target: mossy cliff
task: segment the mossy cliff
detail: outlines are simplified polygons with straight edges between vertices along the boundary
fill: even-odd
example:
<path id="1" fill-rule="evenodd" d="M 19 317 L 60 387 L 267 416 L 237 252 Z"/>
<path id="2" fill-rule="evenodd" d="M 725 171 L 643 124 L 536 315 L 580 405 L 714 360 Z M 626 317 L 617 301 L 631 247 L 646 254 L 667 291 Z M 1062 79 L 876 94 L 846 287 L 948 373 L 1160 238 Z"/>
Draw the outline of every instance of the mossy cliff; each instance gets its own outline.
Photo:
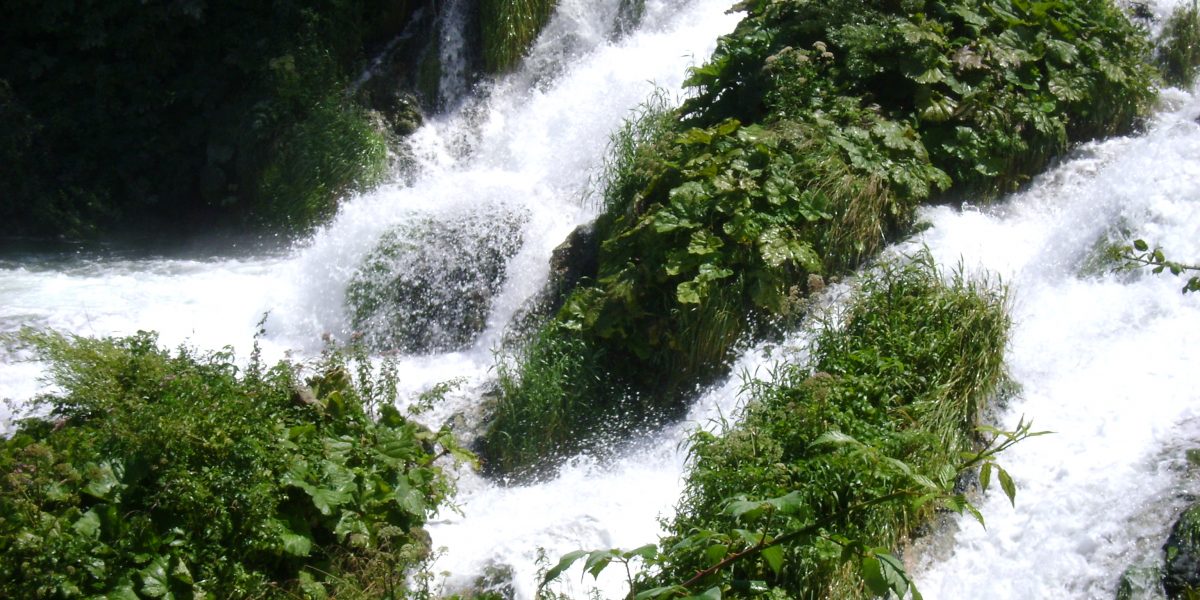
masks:
<path id="1" fill-rule="evenodd" d="M 653 425 L 680 414 L 688 395 L 723 371 L 737 344 L 792 316 L 822 277 L 850 271 L 909 228 L 919 203 L 991 196 L 1014 189 L 1076 142 L 1129 130 L 1153 96 L 1148 42 L 1113 3 L 1101 0 L 1047 2 L 938 0 L 815 2 L 804 0 L 751 0 L 734 6 L 748 13 L 733 33 L 722 38 L 709 62 L 693 69 L 687 83 L 696 95 L 676 111 L 650 110 L 617 136 L 597 228 L 601 240 L 596 277 L 579 285 L 531 343 L 501 369 L 504 390 L 482 450 L 494 470 L 516 471 L 587 446 L 598 433 Z"/>

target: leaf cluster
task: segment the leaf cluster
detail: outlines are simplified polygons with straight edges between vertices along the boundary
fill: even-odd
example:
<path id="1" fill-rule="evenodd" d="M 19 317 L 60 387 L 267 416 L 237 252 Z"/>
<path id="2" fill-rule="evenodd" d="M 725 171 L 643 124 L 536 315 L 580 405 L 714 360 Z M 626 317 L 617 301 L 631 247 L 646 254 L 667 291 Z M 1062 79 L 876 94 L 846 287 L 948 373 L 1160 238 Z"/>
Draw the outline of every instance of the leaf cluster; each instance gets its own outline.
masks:
<path id="1" fill-rule="evenodd" d="M 1151 250 L 1149 244 L 1141 239 L 1136 239 L 1132 245 L 1113 248 L 1115 258 L 1124 262 L 1124 268 L 1150 267 L 1154 275 L 1167 271 L 1177 277 L 1189 272 L 1200 272 L 1200 265 L 1187 264 L 1174 261 L 1168 259 L 1161 248 L 1157 247 Z M 1191 276 L 1181 289 L 1181 293 L 1200 292 L 1200 276 Z"/>
<path id="2" fill-rule="evenodd" d="M 159 348 L 154 335 L 145 333 L 118 339 L 71 338 L 49 333 L 26 333 L 23 339 L 51 364 L 52 379 L 61 391 L 39 399 L 50 408 L 49 420 L 29 419 L 0 449 L 0 596 L 21 597 L 217 598 L 322 596 L 328 589 L 344 589 L 358 567 L 384 561 L 391 566 L 377 576 L 395 593 L 404 589 L 405 573 L 430 552 L 421 527 L 453 493 L 453 482 L 434 459 L 447 454 L 471 460 L 447 431 L 433 432 L 403 418 L 393 406 L 394 370 L 374 371 L 365 360 L 331 349 L 305 378 L 306 369 L 285 362 L 265 370 L 255 357 L 244 370 L 236 365 L 231 352 L 199 353 L 182 347 L 175 354 Z"/>

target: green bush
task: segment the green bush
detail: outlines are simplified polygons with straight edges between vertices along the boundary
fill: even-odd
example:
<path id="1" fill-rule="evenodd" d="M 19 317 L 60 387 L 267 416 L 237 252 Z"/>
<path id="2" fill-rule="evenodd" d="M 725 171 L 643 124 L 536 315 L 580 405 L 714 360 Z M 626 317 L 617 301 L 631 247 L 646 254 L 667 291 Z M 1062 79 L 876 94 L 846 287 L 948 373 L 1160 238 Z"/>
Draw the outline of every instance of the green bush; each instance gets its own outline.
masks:
<path id="1" fill-rule="evenodd" d="M 1003 378 L 1003 353 L 1009 325 L 1003 289 L 957 276 L 951 284 L 944 283 L 926 254 L 907 264 L 888 264 L 865 276 L 840 324 L 819 333 L 806 363 L 778 365 L 773 382 L 750 381 L 749 398 L 738 425 L 725 424 L 719 433 L 698 432 L 693 436 L 691 461 L 685 491 L 662 547 L 666 555 L 658 583 L 664 585 L 685 581 L 736 551 L 744 541 L 727 541 L 724 547 L 704 532 L 730 532 L 749 527 L 746 512 L 728 510 L 736 499 L 786 498 L 791 511 L 764 525 L 775 535 L 812 528 L 773 552 L 737 564 L 731 573 L 714 573 L 694 584 L 697 590 L 731 580 L 758 580 L 795 598 L 874 598 L 842 554 L 847 542 L 894 551 L 902 547 L 911 531 L 929 521 L 935 506 L 917 502 L 924 492 L 907 490 L 918 477 L 937 484 L 930 489 L 952 489 L 963 457 L 978 448 L 977 419 Z"/>
<path id="2" fill-rule="evenodd" d="M 1175 9 L 1165 24 L 1159 39 L 1156 54 L 1157 61 L 1166 83 L 1183 88 L 1190 88 L 1194 82 L 1197 68 L 1200 64 L 1200 15 L 1194 2 L 1190 5 L 1182 4 Z"/>
<path id="3" fill-rule="evenodd" d="M 597 413 L 636 397 L 657 415 L 679 414 L 688 395 L 723 372 L 739 341 L 761 334 L 794 315 L 824 275 L 850 271 L 909 228 L 917 205 L 961 194 L 992 194 L 1013 189 L 1076 141 L 1127 130 L 1152 97 L 1145 36 L 1108 0 L 1062 0 L 1053 2 L 936 0 L 817 2 L 805 0 L 747 0 L 736 7 L 748 13 L 732 34 L 722 37 L 709 63 L 693 69 L 687 83 L 697 92 L 671 120 L 661 116 L 637 117 L 616 137 L 598 230 L 601 240 L 597 278 L 578 286 L 553 321 L 557 328 L 581 339 L 603 363 L 585 369 L 611 378 L 584 404 Z M 517 406 L 525 393 L 519 385 L 501 407 Z M 640 412 L 624 411 L 619 418 L 641 423 L 648 417 Z"/>
<path id="4" fill-rule="evenodd" d="M 369 588 L 394 594 L 404 589 L 407 572 L 429 555 L 428 540 L 421 528 L 453 491 L 453 481 L 434 460 L 447 452 L 466 458 L 447 431 L 433 432 L 406 420 L 393 408 L 394 370 L 373 371 L 364 357 L 349 358 L 335 350 L 327 352 L 306 379 L 303 368 L 283 362 L 266 371 L 255 356 L 245 370 L 239 369 L 230 351 L 201 354 L 183 347 L 173 354 L 159 348 L 153 334 L 98 340 L 29 332 L 24 337 L 46 361 L 59 391 L 39 400 L 51 408 L 49 420 L 28 420 L 0 446 L 0 595 L 13 598 L 148 597 L 244 598 L 322 596 L 327 588 L 346 595 Z"/>

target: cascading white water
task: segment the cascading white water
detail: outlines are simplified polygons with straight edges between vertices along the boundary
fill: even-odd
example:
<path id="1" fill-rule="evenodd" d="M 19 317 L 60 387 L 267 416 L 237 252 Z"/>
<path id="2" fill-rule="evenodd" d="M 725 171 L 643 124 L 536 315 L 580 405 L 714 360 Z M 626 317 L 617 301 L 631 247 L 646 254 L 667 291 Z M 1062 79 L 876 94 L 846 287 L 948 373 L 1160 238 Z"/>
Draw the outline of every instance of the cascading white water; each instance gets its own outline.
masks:
<path id="1" fill-rule="evenodd" d="M 263 351 L 268 360 L 292 353 L 309 357 L 320 350 L 323 332 L 345 341 L 351 334 L 344 299 L 347 283 L 367 253 L 386 231 L 415 217 L 454 218 L 473 214 L 485 218 L 500 211 L 528 214 L 521 231 L 522 247 L 508 263 L 506 283 L 494 300 L 485 330 L 469 348 L 456 352 L 400 357 L 401 395 L 411 397 L 439 382 L 462 377 L 466 382 L 450 402 L 424 417 L 436 425 L 453 413 L 472 411 L 479 386 L 490 377 L 494 349 L 513 315 L 546 284 L 550 253 L 574 227 L 593 218 L 593 207 L 585 199 L 590 180 L 599 173 L 608 137 L 638 104 L 660 89 L 676 96 L 688 68 L 709 56 L 717 38 L 737 22 L 727 0 L 648 0 L 640 26 L 621 37 L 614 35 L 620 0 L 562 0 L 524 66 L 446 116 L 434 118 L 409 140 L 418 173 L 410 186 L 387 186 L 346 202 L 334 221 L 303 245 L 281 255 L 238 259 L 80 259 L 52 262 L 27 256 L 0 264 L 0 332 L 31 324 L 81 335 L 124 335 L 142 329 L 157 330 L 164 345 L 187 343 L 209 350 L 232 344 L 247 353 L 258 322 L 267 314 Z M 674 503 L 679 469 L 672 442 L 653 443 L 619 470 L 607 471 L 578 461 L 553 482 L 521 489 L 503 488 L 467 475 L 460 500 L 464 514 L 433 526 L 434 544 L 449 547 L 439 564 L 460 576 L 451 585 L 464 584 L 499 554 L 516 570 L 522 597 L 530 597 L 537 546 L 573 549 L 602 540 L 653 539 L 657 515 Z M 35 395 L 41 366 L 9 352 L 0 365 L 0 398 L 27 399 Z M 521 493 L 531 517 L 514 528 L 492 528 L 488 510 Z M 626 482 L 642 463 L 646 480 Z M 579 478 L 599 478 L 583 486 Z M 662 444 L 671 451 L 660 460 Z"/>
<path id="2" fill-rule="evenodd" d="M 439 19 L 439 55 L 441 71 L 438 90 L 438 105 L 443 108 L 453 108 L 468 91 L 468 72 L 466 27 L 469 6 L 467 0 L 448 0 L 443 7 Z"/>
<path id="3" fill-rule="evenodd" d="M 924 213 L 933 226 L 914 243 L 927 244 L 943 266 L 963 265 L 999 272 L 1012 289 L 1015 324 L 1008 365 L 1023 391 L 1003 408 L 999 420 L 1011 426 L 1022 414 L 1057 434 L 1028 441 L 1001 458 L 1020 486 L 1015 510 L 997 493 L 985 498 L 986 532 L 971 521 L 933 539 L 919 567 L 921 589 L 928 598 L 1109 598 L 1120 570 L 1155 553 L 1190 487 L 1183 452 L 1200 444 L 1196 350 L 1188 334 L 1200 330 L 1200 295 L 1181 296 L 1175 277 L 1088 272 L 1100 242 L 1144 237 L 1183 261 L 1200 258 L 1200 103 L 1183 93 L 1170 93 L 1177 106 L 1160 116 L 1146 135 L 1089 145 L 1022 194 L 984 210 L 938 208 Z M 348 202 L 336 220 L 303 246 L 282 254 L 236 259 L 94 259 L 0 261 L 0 332 L 34 324 L 82 335 L 114 335 L 154 328 L 167 346 L 186 342 L 211 350 L 232 343 L 245 352 L 261 316 L 268 313 L 265 355 L 315 354 L 322 332 L 349 337 L 343 293 L 358 263 L 386 230 L 417 215 L 448 216 L 508 209 L 527 210 L 522 249 L 510 260 L 507 283 L 494 300 L 486 331 L 465 351 L 400 358 L 406 396 L 445 380 L 466 376 L 467 384 L 428 419 L 470 410 L 507 322 L 546 281 L 548 255 L 572 228 L 593 216 L 581 198 L 599 167 L 608 133 L 657 86 L 676 91 L 688 65 L 704 60 L 718 35 L 734 26 L 728 0 L 648 0 L 643 24 L 623 39 L 612 40 L 619 0 L 564 0 L 524 67 L 449 115 L 433 119 L 410 141 L 420 173 L 411 187 L 389 186 Z M 511 568 L 517 597 L 533 597 L 538 547 L 551 559 L 578 548 L 631 547 L 656 540 L 659 515 L 667 515 L 679 494 L 687 427 L 733 411 L 741 382 L 736 375 L 698 400 L 685 423 L 627 443 L 618 460 L 602 463 L 580 456 L 542 484 L 505 488 L 466 473 L 461 483 L 462 515 L 447 514 L 430 526 L 436 545 L 446 547 L 435 568 L 453 573 L 448 590 L 466 586 L 490 565 Z M 0 398 L 24 399 L 35 395 L 41 366 L 0 352 Z M 779 358 L 759 346 L 741 358 L 734 372 L 753 371 Z M 564 588 L 577 597 L 587 594 L 576 571 Z M 619 577 L 599 582 L 609 597 L 623 593 Z"/>
<path id="4" fill-rule="evenodd" d="M 1200 448 L 1200 345 L 1200 296 L 1179 293 L 1184 280 L 1166 274 L 1114 273 L 1103 262 L 1104 247 L 1142 237 L 1181 261 L 1195 261 L 1200 252 L 1200 99 L 1170 90 L 1163 97 L 1177 106 L 1157 116 L 1146 134 L 1088 145 L 1033 183 L 1028 190 L 988 209 L 930 209 L 923 215 L 933 226 L 913 243 L 927 245 L 942 265 L 988 270 L 1000 275 L 1011 289 L 1014 326 L 1006 363 L 1022 391 L 1002 408 L 999 423 L 1011 429 L 1022 416 L 1054 434 L 1025 441 L 1000 458 L 1019 486 L 1014 509 L 997 489 L 982 500 L 987 530 L 967 518 L 927 555 L 917 579 L 925 598 L 1112 598 L 1122 570 L 1159 557 L 1170 523 L 1197 485 L 1184 456 L 1187 449 Z"/>

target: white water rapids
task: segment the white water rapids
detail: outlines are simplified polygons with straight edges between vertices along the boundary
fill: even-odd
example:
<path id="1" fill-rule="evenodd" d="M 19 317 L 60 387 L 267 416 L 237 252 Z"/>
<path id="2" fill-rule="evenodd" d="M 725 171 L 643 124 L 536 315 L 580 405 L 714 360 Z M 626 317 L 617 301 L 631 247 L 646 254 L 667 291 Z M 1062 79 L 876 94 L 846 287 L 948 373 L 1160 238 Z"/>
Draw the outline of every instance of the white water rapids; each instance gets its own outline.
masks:
<path id="1" fill-rule="evenodd" d="M 926 598 L 1110 598 L 1121 569 L 1151 559 L 1194 485 L 1183 452 L 1200 446 L 1200 344 L 1200 294 L 1181 295 L 1179 278 L 1092 268 L 1100 245 L 1143 237 L 1185 263 L 1200 258 L 1200 100 L 1181 92 L 1167 92 L 1170 103 L 1141 135 L 1087 145 L 1021 193 L 984 209 L 937 208 L 924 212 L 932 227 L 896 252 L 927 244 L 941 265 L 998 273 L 1011 288 L 1014 327 L 1007 363 L 1022 391 L 997 413 L 1000 424 L 1011 426 L 1023 415 L 1056 434 L 1027 441 L 1000 458 L 1019 486 L 1015 510 L 996 492 L 982 499 L 987 531 L 970 520 L 926 540 L 915 571 Z M 550 252 L 575 226 L 592 218 L 592 209 L 580 200 L 599 169 L 608 136 L 657 86 L 676 94 L 687 67 L 707 58 L 718 35 L 731 29 L 739 16 L 725 14 L 729 0 L 648 0 L 643 25 L 619 40 L 612 33 L 619 1 L 564 0 L 523 68 L 445 116 L 434 118 L 412 138 L 419 172 L 411 186 L 388 186 L 347 202 L 335 221 L 302 245 L 285 252 L 236 258 L 131 258 L 29 255 L 0 257 L 0 332 L 31 325 L 83 335 L 120 335 L 151 328 L 167 346 L 186 342 L 209 350 L 232 344 L 244 355 L 260 319 L 267 313 L 266 357 L 316 354 L 324 331 L 344 340 L 350 331 L 343 300 L 346 283 L 364 255 L 387 229 L 418 214 L 447 215 L 519 209 L 530 215 L 485 330 L 469 350 L 400 358 L 405 397 L 452 378 L 465 377 L 467 383 L 429 418 L 435 425 L 455 412 L 470 412 L 495 360 L 492 353 L 510 319 L 546 282 Z M 736 409 L 741 370 L 764 372 L 779 356 L 759 346 L 742 357 L 729 381 L 700 397 L 685 423 L 627 443 L 618 460 L 603 463 L 581 456 L 539 485 L 504 487 L 464 473 L 458 500 L 463 514 L 446 513 L 430 527 L 435 545 L 446 548 L 434 568 L 453 574 L 443 583 L 447 592 L 471 585 L 488 567 L 511 568 L 517 598 L 533 597 L 539 547 L 552 562 L 569 550 L 637 546 L 657 540 L 659 516 L 668 516 L 681 490 L 685 431 Z M 0 398 L 23 400 L 36 394 L 41 365 L 0 352 Z M 582 598 L 591 582 L 573 573 L 562 590 Z M 623 594 L 619 576 L 600 582 L 605 596 Z"/>

